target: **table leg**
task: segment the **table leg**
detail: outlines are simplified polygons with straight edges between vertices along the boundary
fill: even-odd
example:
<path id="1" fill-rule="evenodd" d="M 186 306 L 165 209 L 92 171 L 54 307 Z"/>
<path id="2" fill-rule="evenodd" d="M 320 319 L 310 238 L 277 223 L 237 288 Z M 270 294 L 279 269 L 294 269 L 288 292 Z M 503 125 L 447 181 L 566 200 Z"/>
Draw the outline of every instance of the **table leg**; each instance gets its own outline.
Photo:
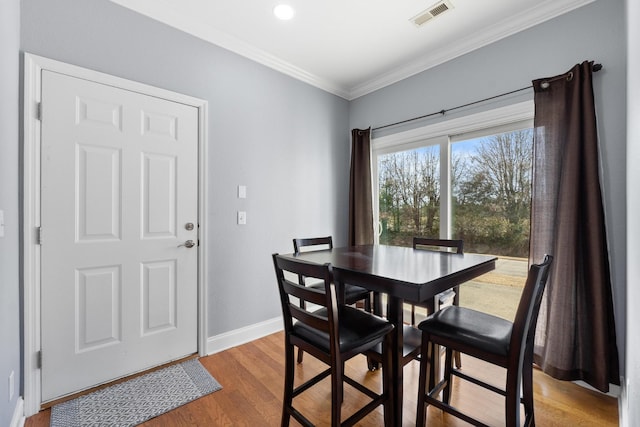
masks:
<path id="1" fill-rule="evenodd" d="M 398 298 L 389 296 L 387 319 L 395 325 L 392 342 L 394 350 L 392 353 L 392 374 L 393 382 L 392 384 L 394 420 L 394 426 L 402 426 L 403 400 L 403 300 Z"/>

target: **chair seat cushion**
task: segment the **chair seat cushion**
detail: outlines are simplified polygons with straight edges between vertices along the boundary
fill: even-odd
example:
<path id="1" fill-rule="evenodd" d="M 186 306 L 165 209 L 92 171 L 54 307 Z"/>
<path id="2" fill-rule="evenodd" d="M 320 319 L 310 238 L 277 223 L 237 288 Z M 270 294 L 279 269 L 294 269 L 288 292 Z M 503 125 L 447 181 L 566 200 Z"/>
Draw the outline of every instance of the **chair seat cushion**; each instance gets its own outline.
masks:
<path id="1" fill-rule="evenodd" d="M 370 291 L 365 288 L 354 285 L 345 284 L 345 300 L 349 305 L 355 302 L 368 297 Z M 314 283 L 307 286 L 309 287 L 319 289 L 324 291 L 324 283 Z"/>
<path id="2" fill-rule="evenodd" d="M 481 351 L 506 357 L 508 353 L 512 329 L 512 323 L 504 319 L 463 307 L 455 306 L 450 306 L 436 312 L 420 323 L 418 327 L 423 331 L 427 332 L 434 337 L 440 337 L 469 346 L 477 348 Z"/>
<path id="3" fill-rule="evenodd" d="M 387 334 L 393 330 L 393 325 L 386 320 L 359 309 L 347 306 L 341 306 L 338 308 L 339 314 L 339 336 L 340 352 L 348 352 L 365 344 L 370 342 L 372 347 Z M 323 332 L 300 322 L 296 322 L 293 327 L 293 334 L 328 352 L 329 352 L 329 336 L 328 332 Z M 314 312 L 314 314 L 325 318 L 328 316 L 326 307 Z"/>

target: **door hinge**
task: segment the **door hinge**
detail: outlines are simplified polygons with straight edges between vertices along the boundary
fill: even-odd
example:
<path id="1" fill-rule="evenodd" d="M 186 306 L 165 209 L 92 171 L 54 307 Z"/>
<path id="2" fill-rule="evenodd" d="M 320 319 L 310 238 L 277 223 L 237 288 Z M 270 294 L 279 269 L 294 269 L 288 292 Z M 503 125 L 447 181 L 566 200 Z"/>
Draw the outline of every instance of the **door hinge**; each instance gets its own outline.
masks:
<path id="1" fill-rule="evenodd" d="M 42 228 L 43 227 L 39 226 L 36 229 L 36 244 L 41 245 L 42 245 Z"/>
<path id="2" fill-rule="evenodd" d="M 38 369 L 41 369 L 42 367 L 42 352 L 41 350 L 36 353 L 36 364 Z"/>
<path id="3" fill-rule="evenodd" d="M 41 121 L 42 119 L 42 102 L 38 102 L 36 106 L 36 119 Z"/>

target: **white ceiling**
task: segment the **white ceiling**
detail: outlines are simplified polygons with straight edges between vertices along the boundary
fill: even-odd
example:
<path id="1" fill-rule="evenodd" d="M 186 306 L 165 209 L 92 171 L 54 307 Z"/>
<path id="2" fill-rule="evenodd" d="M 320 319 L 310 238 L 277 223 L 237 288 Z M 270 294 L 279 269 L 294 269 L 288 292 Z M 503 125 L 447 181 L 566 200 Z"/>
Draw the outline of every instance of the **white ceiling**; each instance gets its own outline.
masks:
<path id="1" fill-rule="evenodd" d="M 165 0 L 110 0 L 116 3 L 244 56 L 344 98 L 353 99 L 393 83 L 542 22 L 596 0 L 450 0 L 452 8 L 418 28 L 409 20 L 435 4 L 436 0 Z M 296 9 L 294 20 L 278 21 L 272 14 L 274 6 L 281 3 L 288 3 Z"/>

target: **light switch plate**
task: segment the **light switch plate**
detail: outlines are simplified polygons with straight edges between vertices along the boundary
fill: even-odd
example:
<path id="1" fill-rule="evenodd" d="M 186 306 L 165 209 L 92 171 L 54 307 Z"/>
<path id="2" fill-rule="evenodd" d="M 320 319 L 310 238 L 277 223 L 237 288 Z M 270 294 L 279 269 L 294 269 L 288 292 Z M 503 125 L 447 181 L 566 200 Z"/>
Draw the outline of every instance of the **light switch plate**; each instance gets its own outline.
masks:
<path id="1" fill-rule="evenodd" d="M 246 212 L 244 211 L 238 211 L 237 214 L 237 223 L 240 225 L 245 225 L 246 223 Z"/>
<path id="2" fill-rule="evenodd" d="M 2 210 L 0 210 L 0 238 L 4 237 L 5 232 L 4 215 L 4 211 Z"/>
<path id="3" fill-rule="evenodd" d="M 239 185 L 238 188 L 238 198 L 243 199 L 247 197 L 247 187 L 244 185 Z"/>

